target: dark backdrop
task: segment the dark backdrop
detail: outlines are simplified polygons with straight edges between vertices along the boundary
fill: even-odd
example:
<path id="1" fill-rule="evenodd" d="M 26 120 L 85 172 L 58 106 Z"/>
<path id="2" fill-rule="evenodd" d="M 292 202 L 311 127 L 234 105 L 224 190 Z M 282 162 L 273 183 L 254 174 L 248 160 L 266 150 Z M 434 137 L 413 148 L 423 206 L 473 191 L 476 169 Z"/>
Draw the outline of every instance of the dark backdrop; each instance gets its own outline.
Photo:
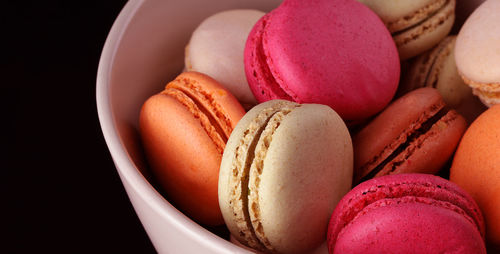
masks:
<path id="1" fill-rule="evenodd" d="M 2 5 L 1 23 L 2 41 L 2 115 L 1 122 L 4 127 L 1 177 L 1 238 L 0 253 L 154 253 L 154 250 L 127 197 L 104 141 L 98 120 L 95 97 L 95 83 L 98 63 L 102 47 L 113 22 L 126 1 L 122 0 L 87 1 L 8 1 Z"/>

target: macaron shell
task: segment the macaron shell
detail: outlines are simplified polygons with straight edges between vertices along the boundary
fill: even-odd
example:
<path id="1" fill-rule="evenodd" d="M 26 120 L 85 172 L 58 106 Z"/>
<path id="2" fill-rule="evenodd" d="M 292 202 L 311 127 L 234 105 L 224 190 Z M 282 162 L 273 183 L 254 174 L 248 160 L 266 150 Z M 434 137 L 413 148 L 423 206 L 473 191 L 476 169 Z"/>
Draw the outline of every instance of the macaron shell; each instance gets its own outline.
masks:
<path id="1" fill-rule="evenodd" d="M 265 103 L 258 104 L 245 114 L 236 126 L 228 140 L 225 148 L 220 166 L 218 189 L 218 196 L 220 208 L 227 227 L 234 237 L 240 242 L 258 249 L 264 248 L 260 243 L 251 226 L 247 212 L 247 186 L 243 187 L 242 182 L 244 178 L 248 178 L 248 172 L 243 172 L 242 166 L 251 163 L 250 159 L 251 155 L 247 155 L 250 151 L 252 145 L 258 138 L 258 134 L 266 123 L 268 118 L 284 107 L 292 107 L 298 104 L 292 102 L 281 100 L 273 100 Z"/>
<path id="2" fill-rule="evenodd" d="M 472 90 L 464 83 L 459 74 L 456 67 L 454 55 L 454 49 L 456 38 L 454 35 L 450 40 L 441 54 L 442 56 L 436 62 L 437 67 L 430 73 L 431 77 L 428 84 L 436 84 L 435 87 L 440 93 L 448 106 L 455 108 L 461 105 L 468 97 L 472 97 Z"/>
<path id="3" fill-rule="evenodd" d="M 458 35 L 455 50 L 456 62 L 459 72 L 466 78 L 476 83 L 473 87 L 481 88 L 486 91 L 500 91 L 500 25 L 500 14 L 500 1 L 494 0 L 488 0 L 483 3 L 467 18 Z M 485 87 L 480 85 L 485 83 Z"/>
<path id="4" fill-rule="evenodd" d="M 441 7 L 446 0 L 417 0 L 411 1 L 389 0 L 357 0 L 364 4 L 374 11 L 382 20 L 386 25 L 391 33 L 393 33 L 409 27 L 416 24 L 429 17 L 430 13 L 434 12 Z"/>
<path id="5" fill-rule="evenodd" d="M 222 125 L 227 125 L 223 130 L 226 135 L 229 136 L 232 130 L 245 113 L 245 111 L 236 98 L 225 88 L 217 81 L 209 76 L 202 73 L 192 71 L 190 72 L 185 72 L 180 75 L 174 80 L 167 85 L 167 87 L 178 88 L 188 93 L 196 99 L 196 103 L 202 104 L 202 108 L 206 109 L 211 116 Z"/>
<path id="6" fill-rule="evenodd" d="M 288 114 L 274 134 L 264 161 L 264 167 L 260 176 L 259 196 L 260 216 L 263 232 L 276 251 L 283 253 L 298 253 L 319 246 L 326 238 L 326 225 L 336 204 L 351 187 L 352 171 L 352 146 L 348 130 L 339 116 L 328 107 L 321 105 L 302 105 Z"/>
<path id="7" fill-rule="evenodd" d="M 336 203 L 350 189 L 352 178 L 352 144 L 347 128 L 339 116 L 326 105 L 299 105 L 292 102 L 280 100 L 272 100 L 260 104 L 250 110 L 237 125 L 229 139 L 222 160 L 219 181 L 219 202 L 226 225 L 234 237 L 240 242 L 263 251 L 263 244 L 255 244 L 258 234 L 260 238 L 265 237 L 274 251 L 292 253 L 314 249 L 326 240 L 326 225 Z M 246 177 L 237 167 L 248 163 L 241 155 L 252 148 L 246 148 L 245 143 L 254 143 L 255 137 L 245 137 L 248 135 L 256 135 L 260 143 L 267 139 L 272 138 L 264 154 L 256 150 L 253 160 L 263 159 L 263 166 L 258 189 L 250 191 L 240 186 Z M 287 108 L 292 108 L 271 136 L 266 136 L 265 130 L 254 130 L 268 125 L 269 118 Z M 251 202 L 258 202 L 260 211 L 258 215 L 262 228 L 253 227 L 247 216 L 241 215 Z M 249 200 L 247 205 L 239 200 L 252 197 L 258 192 L 257 200 Z M 256 144 L 255 149 L 262 145 Z"/>
<path id="8" fill-rule="evenodd" d="M 183 212 L 201 223 L 215 225 L 223 222 L 217 200 L 218 167 L 222 156 L 217 147 L 201 125 L 198 119 L 194 118 L 192 114 L 186 107 L 170 96 L 160 95 L 155 95 L 145 102 L 140 117 L 140 128 L 142 141 L 145 148 L 148 161 L 157 180 L 166 192 L 167 198 Z M 193 160 L 193 154 L 203 155 Z"/>
<path id="9" fill-rule="evenodd" d="M 262 17 L 255 25 L 251 31 L 247 40 L 244 53 L 244 59 L 245 71 L 249 86 L 254 95 L 259 102 L 265 102 L 271 100 L 280 99 L 292 101 L 294 100 L 277 82 L 270 70 L 267 63 L 266 58 L 267 57 L 263 51 L 262 38 L 265 28 L 269 18 L 277 9 Z"/>
<path id="10" fill-rule="evenodd" d="M 142 107 L 139 119 L 141 137 L 149 164 L 158 182 L 165 191 L 168 200 L 190 217 L 203 224 L 217 225 L 223 222 L 218 204 L 217 193 L 219 166 L 226 140 L 232 129 L 245 112 L 237 100 L 226 90 L 213 79 L 203 74 L 195 72 L 187 72 L 181 74 L 174 80 L 167 85 L 165 90 L 160 93 L 149 98 Z"/>
<path id="11" fill-rule="evenodd" d="M 459 74 L 455 64 L 454 51 L 456 36 L 448 36 L 434 48 L 412 59 L 409 64 L 408 70 L 403 76 L 402 81 L 398 89 L 396 97 L 399 97 L 413 90 L 423 87 L 433 87 L 437 89 L 442 96 L 446 104 L 450 107 L 456 110 L 470 123 L 486 109 L 479 99 L 473 95 L 472 90 L 463 80 Z"/>
<path id="12" fill-rule="evenodd" d="M 465 101 L 467 101 L 467 97 L 473 97 L 472 90 L 461 78 L 456 68 L 454 53 L 454 48 L 456 36 L 448 36 L 434 48 L 420 55 L 413 60 L 409 72 L 405 76 L 402 83 L 398 89 L 398 94 L 400 95 L 421 87 L 431 87 L 435 88 L 439 91 L 447 105 L 453 108 L 460 106 Z"/>
<path id="13" fill-rule="evenodd" d="M 474 200 L 470 195 L 455 184 L 440 177 L 427 174 L 401 174 L 397 175 L 388 175 L 366 181 L 358 185 L 345 195 L 335 208 L 330 221 L 328 231 L 328 243 L 330 254 L 336 248 L 336 244 L 340 239 L 339 234 L 345 227 L 349 228 L 353 220 L 358 220 L 363 217 L 368 220 L 368 229 L 372 224 L 383 219 L 369 216 L 365 216 L 365 212 L 376 210 L 372 204 L 380 204 L 376 207 L 390 206 L 392 201 L 397 200 L 401 200 L 395 203 L 409 203 L 408 200 L 420 200 L 422 204 L 444 204 L 439 207 L 449 208 L 461 215 L 464 220 L 474 225 L 474 229 L 468 233 L 473 234 L 475 230 L 483 237 L 485 224 L 480 210 Z M 395 229 L 386 237 L 391 238 L 404 233 L 399 231 L 412 230 L 412 228 L 400 227 L 392 227 L 390 222 L 386 226 Z M 433 237 L 446 238 L 453 238 L 453 234 L 439 235 Z M 393 219 L 397 219 L 390 213 L 380 213 L 380 217 L 388 216 Z M 376 241 L 366 241 L 366 244 L 371 244 L 376 245 L 384 242 Z M 363 244 L 364 239 L 357 238 L 355 244 Z M 419 234 L 425 234 L 423 230 L 417 233 L 414 237 L 423 237 Z M 415 216 L 411 220 L 425 219 L 425 217 Z M 389 253 L 405 253 L 395 249 Z M 348 240 L 354 238 L 348 235 Z M 425 209 L 418 209 L 418 211 L 425 211 Z M 351 230 L 355 236 L 357 233 Z M 370 209 L 364 209 L 371 206 Z M 362 229 L 360 233 L 365 232 Z M 378 233 L 376 229 L 374 233 Z M 484 243 L 481 239 L 480 243 Z M 379 205 L 385 203 L 385 205 Z"/>
<path id="14" fill-rule="evenodd" d="M 409 30 L 400 33 L 393 36 L 395 42 L 398 49 L 399 55 L 401 60 L 408 59 L 430 49 L 439 43 L 444 38 L 448 35 L 453 25 L 455 17 L 454 10 L 455 12 L 455 0 L 450 0 L 445 7 L 444 7 L 431 17 L 419 25 Z"/>
<path id="15" fill-rule="evenodd" d="M 374 176 L 377 177 L 390 174 L 411 173 L 422 173 L 435 174 L 441 169 L 453 154 L 462 136 L 466 129 L 467 124 L 464 118 L 454 111 L 451 111 L 432 126 L 430 130 L 421 135 L 402 152 L 390 162 L 379 172 Z"/>
<path id="16" fill-rule="evenodd" d="M 217 13 L 207 18 L 196 28 L 191 37 L 189 44 L 186 48 L 185 62 L 187 70 L 205 73 L 218 81 L 232 93 L 241 103 L 248 104 L 256 104 L 257 102 L 249 88 L 244 72 L 243 57 L 243 53 L 246 40 L 250 31 L 254 25 L 265 13 L 257 10 L 243 9 L 236 9 Z"/>
<path id="17" fill-rule="evenodd" d="M 500 192 L 500 128 L 500 105 L 495 105 L 479 116 L 470 126 L 464 135 L 456 151 L 450 171 L 450 180 L 469 192 L 476 201 L 484 214 L 487 227 L 487 240 L 498 247 L 500 247 L 500 195 L 497 194 Z"/>
<path id="18" fill-rule="evenodd" d="M 456 212 L 445 208 L 416 202 L 392 204 L 388 203 L 384 206 L 376 207 L 353 220 L 340 232 L 333 253 L 465 253 L 487 253 L 482 239 L 476 227 Z"/>
<path id="19" fill-rule="evenodd" d="M 257 24 L 266 27 L 257 29 L 257 36 L 262 29 L 262 40 L 254 40 L 251 33 L 244 58 L 257 58 L 245 65 L 248 79 L 253 92 L 259 101 L 277 98 L 290 99 L 299 103 L 317 103 L 329 105 L 346 120 L 360 120 L 375 114 L 388 104 L 394 95 L 399 79 L 400 65 L 394 43 L 386 27 L 374 13 L 362 4 L 355 1 L 316 1 L 312 4 L 295 0 L 286 0 L 281 6 L 265 16 L 266 21 Z M 261 58 L 252 56 L 253 48 L 262 48 Z M 266 87 L 275 92 L 269 96 L 265 95 L 266 91 Z M 271 80 L 270 84 L 263 85 L 258 82 Z M 268 67 L 268 71 L 263 74 L 260 70 Z M 262 41 L 262 46 L 255 45 Z"/>
<path id="20" fill-rule="evenodd" d="M 354 153 L 354 167 L 355 173 L 354 181 L 358 182 L 362 177 L 366 175 L 386 158 L 401 144 L 405 142 L 406 138 L 410 135 L 412 130 L 419 128 L 422 122 L 440 110 L 445 105 L 438 91 L 431 88 L 420 88 L 409 93 L 395 101 L 359 132 L 353 137 Z"/>

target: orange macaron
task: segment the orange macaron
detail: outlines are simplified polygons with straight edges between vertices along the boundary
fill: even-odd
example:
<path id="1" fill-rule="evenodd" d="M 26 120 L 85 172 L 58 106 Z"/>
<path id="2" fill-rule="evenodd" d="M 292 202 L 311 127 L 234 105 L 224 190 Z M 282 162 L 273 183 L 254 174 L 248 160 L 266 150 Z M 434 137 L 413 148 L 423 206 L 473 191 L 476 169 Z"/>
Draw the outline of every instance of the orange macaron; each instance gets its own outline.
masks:
<path id="1" fill-rule="evenodd" d="M 168 200 L 187 215 L 196 221 L 208 225 L 217 225 L 222 224 L 223 220 L 218 203 L 218 182 L 219 168 L 224 148 L 229 136 L 236 124 L 246 112 L 234 96 L 215 80 L 208 76 L 197 72 L 184 72 L 167 85 L 164 91 L 149 98 L 142 107 L 139 120 L 141 136 L 147 159 L 156 179 L 164 190 Z"/>
<path id="2" fill-rule="evenodd" d="M 453 160 L 452 166 L 450 170 L 450 180 L 469 192 L 476 201 L 484 214 L 486 225 L 486 238 L 490 244 L 500 249 L 500 127 L 500 105 L 495 105 L 480 115 L 471 125 L 465 133 L 459 145 Z"/>

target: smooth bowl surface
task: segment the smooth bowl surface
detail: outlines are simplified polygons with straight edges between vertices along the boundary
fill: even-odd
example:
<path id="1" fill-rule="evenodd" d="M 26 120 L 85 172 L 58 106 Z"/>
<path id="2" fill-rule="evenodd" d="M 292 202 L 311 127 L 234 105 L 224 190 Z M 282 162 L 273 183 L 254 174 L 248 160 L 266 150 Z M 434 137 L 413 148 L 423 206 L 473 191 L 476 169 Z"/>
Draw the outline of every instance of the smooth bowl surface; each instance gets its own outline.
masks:
<path id="1" fill-rule="evenodd" d="M 98 113 L 102 131 L 118 172 L 133 206 L 146 231 L 157 251 L 161 253 L 250 253 L 200 226 L 173 207 L 155 188 L 143 157 L 138 130 L 138 116 L 143 102 L 150 96 L 162 90 L 166 83 L 171 80 L 181 72 L 183 67 L 184 48 L 196 26 L 205 18 L 219 11 L 240 8 L 252 8 L 267 12 L 279 5 L 280 0 L 215 0 L 211 1 L 195 0 L 176 1 L 168 0 L 129 0 L 115 21 L 104 46 L 99 64 L 97 76 L 96 97 Z M 482 0 L 457 0 L 458 20 L 464 20 Z"/>
<path id="2" fill-rule="evenodd" d="M 251 8 L 268 12 L 281 2 L 276 0 L 256 0 L 240 1 L 224 0 L 212 1 L 208 4 L 204 1 L 197 0 L 181 1 L 133 0 L 127 3 L 115 21 L 104 46 L 98 68 L 96 93 L 99 118 L 104 136 L 118 172 L 133 206 L 156 250 L 161 253 L 225 253 L 249 253 L 249 252 L 212 233 L 194 222 L 176 209 L 157 191 L 153 185 L 143 157 L 138 130 L 138 119 L 141 106 L 148 97 L 162 90 L 166 83 L 182 71 L 184 54 L 184 48 L 196 26 L 205 18 L 219 11 L 238 8 Z"/>

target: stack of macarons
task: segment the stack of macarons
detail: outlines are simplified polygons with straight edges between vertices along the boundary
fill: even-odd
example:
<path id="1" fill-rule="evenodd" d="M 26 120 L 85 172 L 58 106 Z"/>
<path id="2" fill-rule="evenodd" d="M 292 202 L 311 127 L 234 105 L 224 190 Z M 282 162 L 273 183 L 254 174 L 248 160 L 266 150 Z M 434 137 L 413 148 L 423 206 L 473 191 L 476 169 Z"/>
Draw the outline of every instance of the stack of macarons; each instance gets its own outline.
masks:
<path id="1" fill-rule="evenodd" d="M 492 251 L 500 247 L 500 141 L 499 123 L 500 106 L 494 106 L 500 90 L 499 61 L 490 60 L 496 53 L 487 54 L 479 46 L 499 53 L 500 37 L 479 27 L 489 27 L 495 32 L 500 5 L 498 0 L 487 0 L 466 22 L 457 36 L 449 35 L 454 19 L 456 0 L 389 1 L 385 0 L 284 0 L 280 6 L 268 13 L 243 9 L 223 11 L 207 18 L 195 29 L 185 49 L 185 70 L 145 102 L 140 113 L 139 125 L 144 150 L 155 179 L 167 199 L 187 216 L 204 226 L 225 225 L 233 242 L 256 252 L 273 253 L 485 253 L 487 244 Z"/>

